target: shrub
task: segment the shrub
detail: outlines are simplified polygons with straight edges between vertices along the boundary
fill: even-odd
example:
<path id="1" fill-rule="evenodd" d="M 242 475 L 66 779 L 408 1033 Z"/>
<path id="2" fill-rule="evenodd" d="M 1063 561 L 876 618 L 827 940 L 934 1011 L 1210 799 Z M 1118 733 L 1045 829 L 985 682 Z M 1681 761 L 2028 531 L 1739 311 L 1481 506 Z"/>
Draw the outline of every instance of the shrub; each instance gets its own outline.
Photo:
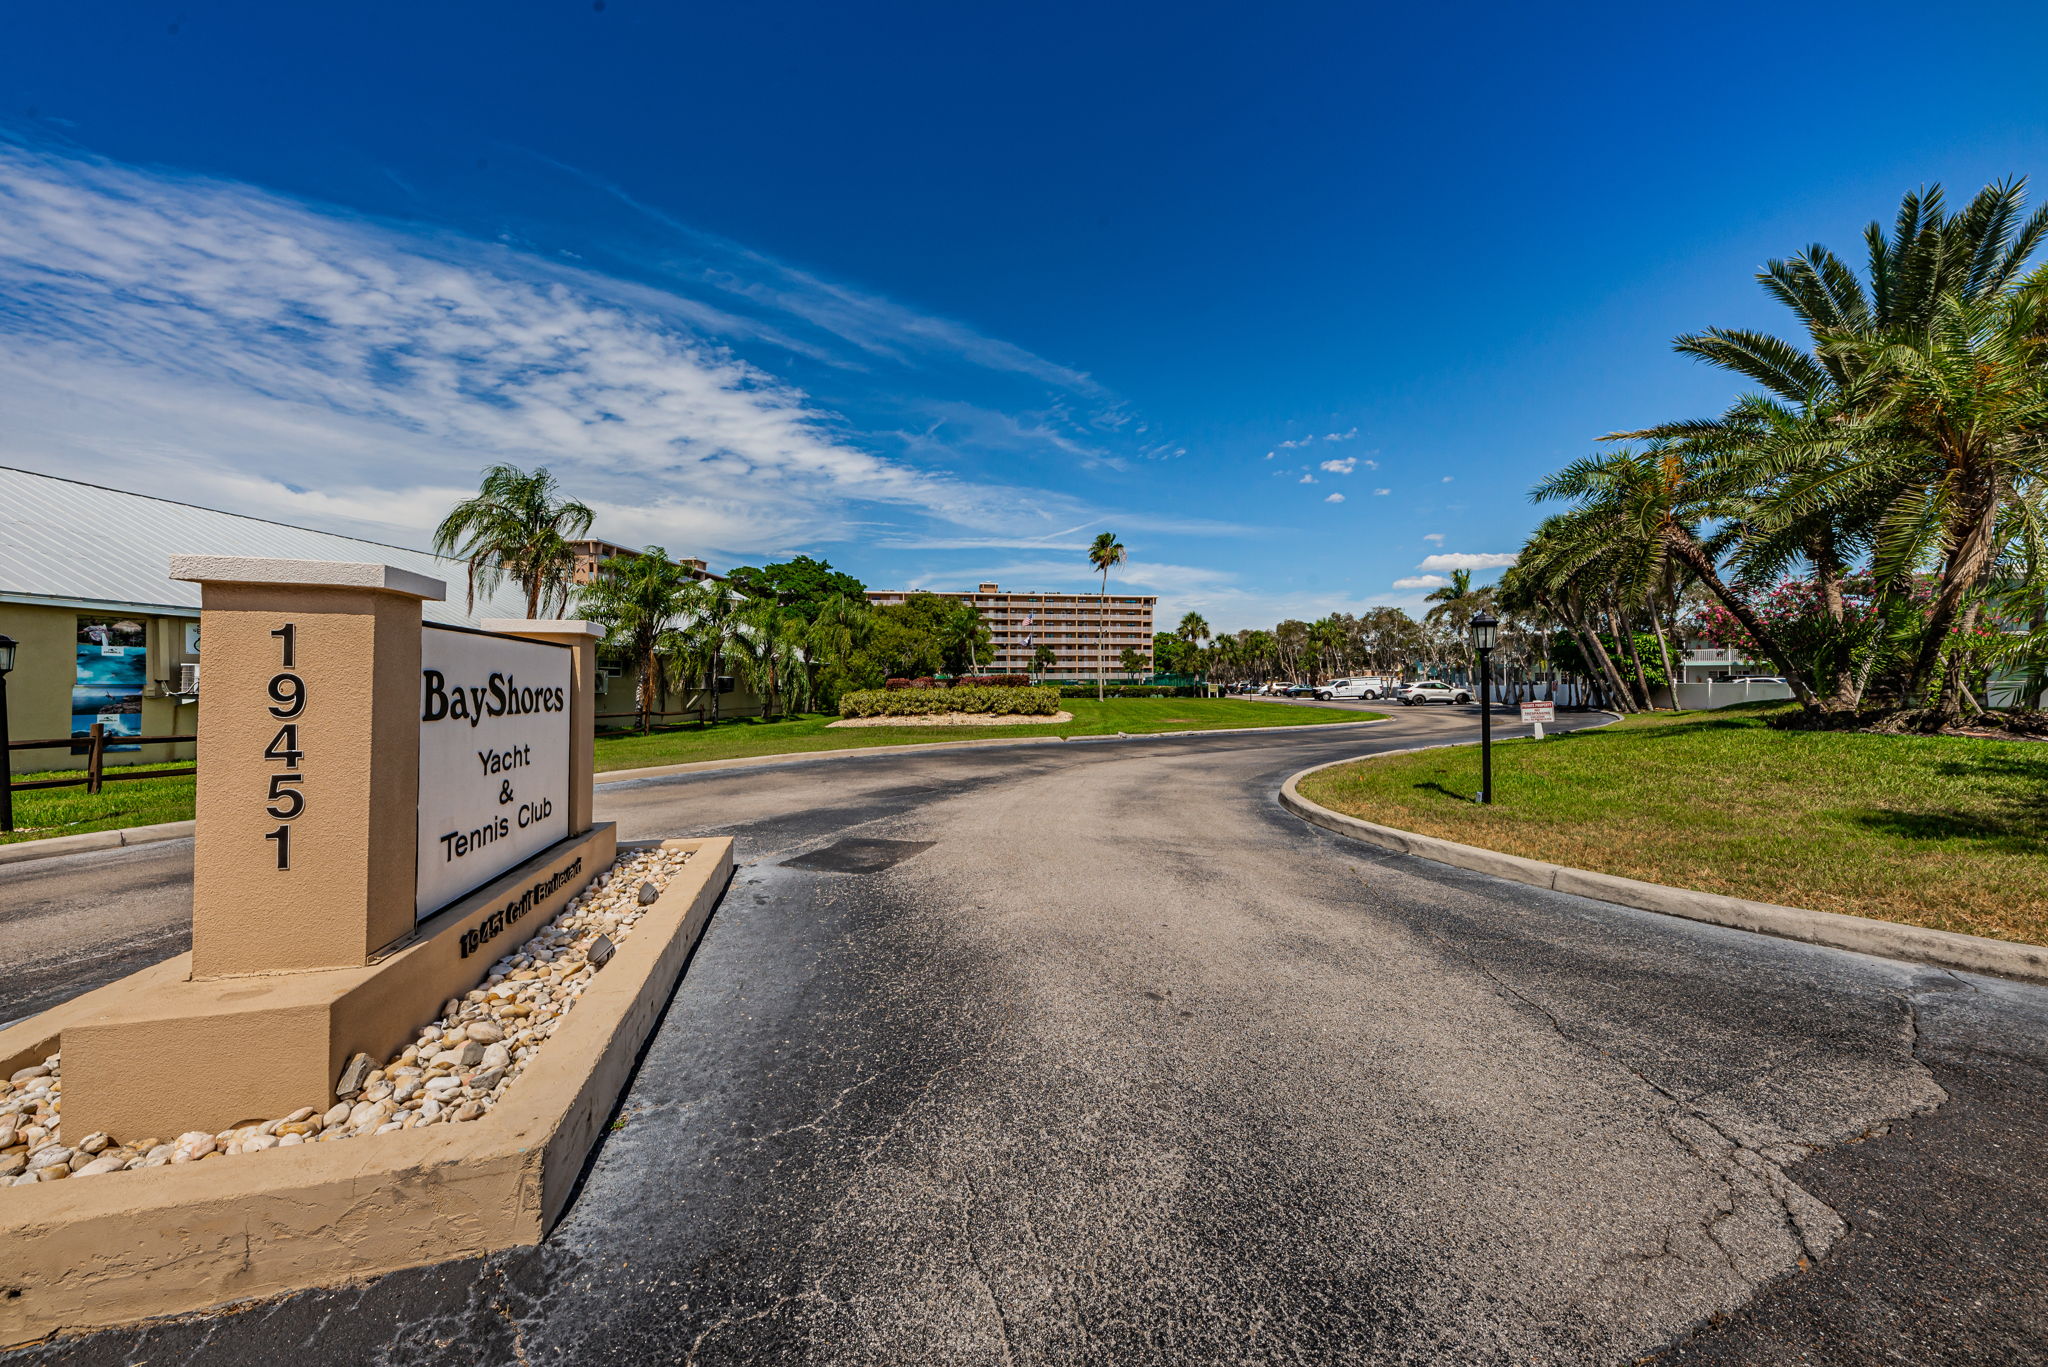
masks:
<path id="1" fill-rule="evenodd" d="M 909 688 L 910 682 L 907 678 L 893 677 L 885 680 L 883 686 L 885 690 L 895 691 Z"/>
<path id="2" fill-rule="evenodd" d="M 1048 687 L 992 687 L 971 685 L 944 689 L 863 690 L 842 695 L 839 706 L 841 717 L 905 716 L 931 715 L 957 711 L 1003 715 L 1051 715 L 1059 711 L 1058 690 Z"/>
<path id="3" fill-rule="evenodd" d="M 1191 697 L 1199 695 L 1198 687 L 1185 685 L 1109 684 L 1105 690 L 1106 697 L 1123 698 L 1150 697 Z M 1092 698 L 1096 696 L 1095 684 L 1064 684 L 1059 686 L 1060 696 L 1067 698 Z"/>
<path id="4" fill-rule="evenodd" d="M 1006 675 L 978 675 L 964 676 L 953 681 L 955 687 L 969 686 L 988 687 L 1023 687 L 1030 686 L 1029 675 L 1008 674 Z"/>

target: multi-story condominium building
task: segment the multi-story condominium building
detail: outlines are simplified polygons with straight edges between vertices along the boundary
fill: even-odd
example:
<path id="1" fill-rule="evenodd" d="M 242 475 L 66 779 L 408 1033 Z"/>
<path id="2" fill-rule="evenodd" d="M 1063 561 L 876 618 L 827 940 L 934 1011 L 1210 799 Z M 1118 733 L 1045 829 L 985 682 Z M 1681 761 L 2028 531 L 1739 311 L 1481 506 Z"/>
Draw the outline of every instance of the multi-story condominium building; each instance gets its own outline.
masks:
<path id="1" fill-rule="evenodd" d="M 590 583 L 609 561 L 619 557 L 640 554 L 638 549 L 598 539 L 586 539 L 569 542 L 575 554 L 575 560 L 572 572 L 572 583 L 579 585 Z M 673 558 L 675 563 L 689 570 L 695 579 L 717 578 L 709 573 L 707 562 L 700 558 Z"/>
<path id="2" fill-rule="evenodd" d="M 1131 678 L 1122 667 L 1122 651 L 1129 647 L 1145 657 L 1144 675 L 1151 673 L 1155 596 L 1004 591 L 992 583 L 981 583 L 975 591 L 934 594 L 974 604 L 990 633 L 995 657 L 988 665 L 988 673 L 1031 673 L 1034 650 L 1041 644 L 1052 649 L 1055 659 L 1046 677 L 1083 679 L 1094 678 L 1099 668 L 1108 677 Z M 900 604 L 913 595 L 908 591 L 869 591 L 866 598 L 875 605 Z"/>

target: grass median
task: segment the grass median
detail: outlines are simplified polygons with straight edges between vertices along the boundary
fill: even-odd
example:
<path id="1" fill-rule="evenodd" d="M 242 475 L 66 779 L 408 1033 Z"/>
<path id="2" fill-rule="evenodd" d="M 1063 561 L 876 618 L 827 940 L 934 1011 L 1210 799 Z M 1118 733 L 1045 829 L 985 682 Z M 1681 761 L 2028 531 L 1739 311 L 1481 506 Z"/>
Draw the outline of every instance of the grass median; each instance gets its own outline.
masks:
<path id="1" fill-rule="evenodd" d="M 828 724 L 838 718 L 823 713 L 776 720 L 735 719 L 700 728 L 687 725 L 651 734 L 608 737 L 598 740 L 597 766 L 600 771 L 734 758 L 916 744 L 1046 736 L 1073 737 L 1333 723 L 1378 720 L 1381 714 L 1224 699 L 1135 698 L 1129 699 L 1062 699 L 1060 706 L 1073 714 L 1072 722 L 979 726 L 892 725 L 833 729 Z"/>
<path id="2" fill-rule="evenodd" d="M 1707 712 L 1637 715 L 1604 729 L 1494 746 L 1494 806 L 1476 805 L 1479 759 L 1475 748 L 1459 747 L 1367 760 L 1322 771 L 1300 784 L 1305 798 L 1360 819 L 1515 855 L 1697 890 L 2036 944 L 2048 943 L 2048 743 L 1775 730 L 1767 719 L 1789 705 L 1764 703 Z"/>
<path id="3" fill-rule="evenodd" d="M 16 792 L 12 797 L 16 830 L 0 833 L 0 844 L 192 819 L 195 782 L 193 776 L 114 781 L 104 784 L 99 794 L 88 794 L 84 786 Z M 107 774 L 129 774 L 192 766 L 190 759 L 153 765 L 107 766 Z M 84 777 L 84 770 L 16 774 L 15 779 L 22 782 Z"/>

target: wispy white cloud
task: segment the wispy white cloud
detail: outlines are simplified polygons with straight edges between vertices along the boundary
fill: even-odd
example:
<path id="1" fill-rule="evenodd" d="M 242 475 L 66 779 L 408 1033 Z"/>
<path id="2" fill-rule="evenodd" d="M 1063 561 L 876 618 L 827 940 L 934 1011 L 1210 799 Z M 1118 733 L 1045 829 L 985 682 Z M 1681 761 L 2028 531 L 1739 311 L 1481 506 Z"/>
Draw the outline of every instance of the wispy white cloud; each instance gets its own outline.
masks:
<path id="1" fill-rule="evenodd" d="M 1400 578 L 1393 581 L 1392 588 L 1406 590 L 1442 587 L 1450 582 L 1446 577 L 1434 573 Z"/>
<path id="2" fill-rule="evenodd" d="M 1424 534 L 1421 539 L 1427 542 L 1441 544 L 1445 538 L 1445 534 L 1439 532 Z"/>
<path id="3" fill-rule="evenodd" d="M 1345 500 L 1345 495 L 1340 492 L 1334 492 L 1326 496 L 1324 502 L 1333 504 L 1338 503 L 1343 503 Z"/>
<path id="4" fill-rule="evenodd" d="M 1330 442 L 1338 442 L 1351 440 L 1357 438 L 1359 430 L 1356 426 L 1342 433 L 1328 433 L 1323 439 Z"/>
<path id="5" fill-rule="evenodd" d="M 0 457 L 15 463 L 412 544 L 489 460 L 548 465 L 599 511 L 601 535 L 698 554 L 769 552 L 915 526 L 936 539 L 1026 538 L 1081 521 L 1091 511 L 1075 495 L 965 479 L 942 462 L 886 455 L 801 388 L 741 358 L 707 334 L 749 325 L 691 299 L 463 237 L 327 211 L 241 185 L 0 143 Z M 838 300 L 844 330 L 883 346 L 923 341 L 1078 392 L 1097 392 L 1094 382 L 996 342 L 767 263 L 781 287 L 804 283 L 814 316 Z M 1084 454 L 1085 443 L 1049 423 L 1016 437 Z"/>
<path id="6" fill-rule="evenodd" d="M 1391 494 L 1391 488 L 1380 487 L 1373 490 L 1374 496 L 1387 496 Z"/>
<path id="7" fill-rule="evenodd" d="M 1348 475 L 1354 472 L 1359 463 L 1356 457 L 1325 460 L 1321 463 L 1319 468 L 1327 472 L 1344 475 Z"/>
<path id="8" fill-rule="evenodd" d="M 1421 571 L 1479 570 L 1510 567 L 1518 561 L 1518 553 L 1438 553 L 1426 557 L 1416 566 Z"/>
<path id="9" fill-rule="evenodd" d="M 1302 484 L 1314 484 L 1318 482 L 1312 473 L 1304 473 L 1298 482 Z"/>
<path id="10" fill-rule="evenodd" d="M 1455 476 L 1445 475 L 1441 477 L 1441 482 L 1446 483 L 1453 482 Z"/>
<path id="11" fill-rule="evenodd" d="M 964 324 L 923 313 L 881 296 L 833 281 L 686 222 L 609 181 L 554 158 L 529 152 L 536 159 L 624 204 L 700 254 L 688 278 L 806 322 L 876 356 L 900 360 L 911 353 L 935 353 L 993 370 L 1013 373 L 1078 394 L 1109 401 L 1112 396 L 1088 373 L 1044 358 L 1010 342 L 989 336 Z M 1130 419 L 1113 405 L 1099 417 L 1104 426 L 1119 426 Z"/>

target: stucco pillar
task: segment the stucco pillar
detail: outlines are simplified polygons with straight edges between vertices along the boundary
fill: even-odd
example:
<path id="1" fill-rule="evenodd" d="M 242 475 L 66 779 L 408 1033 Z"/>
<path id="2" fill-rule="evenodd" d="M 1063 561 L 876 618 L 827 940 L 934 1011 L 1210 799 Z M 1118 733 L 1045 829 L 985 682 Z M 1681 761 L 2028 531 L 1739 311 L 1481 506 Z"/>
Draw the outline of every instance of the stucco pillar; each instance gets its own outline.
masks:
<path id="1" fill-rule="evenodd" d="M 361 966 L 414 928 L 422 600 L 444 598 L 444 583 L 387 565 L 180 555 L 172 560 L 172 577 L 201 584 L 205 657 L 199 716 L 201 754 L 197 783 L 192 979 Z"/>
<path id="2" fill-rule="evenodd" d="M 570 726 L 571 748 L 569 780 L 569 835 L 579 835 L 590 829 L 593 821 L 595 688 L 597 665 L 596 648 L 605 631 L 592 623 L 579 620 L 487 619 L 481 624 L 484 630 L 572 647 Z"/>

